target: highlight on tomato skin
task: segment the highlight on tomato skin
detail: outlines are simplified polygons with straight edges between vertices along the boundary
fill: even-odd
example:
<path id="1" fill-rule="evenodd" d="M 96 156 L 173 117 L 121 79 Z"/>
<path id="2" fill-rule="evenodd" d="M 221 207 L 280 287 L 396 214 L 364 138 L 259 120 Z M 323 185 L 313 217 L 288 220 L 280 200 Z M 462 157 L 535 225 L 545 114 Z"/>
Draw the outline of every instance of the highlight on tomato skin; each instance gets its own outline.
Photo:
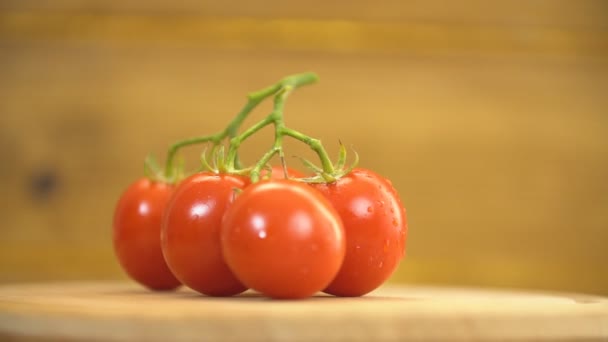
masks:
<path id="1" fill-rule="evenodd" d="M 116 256 L 121 266 L 128 276 L 140 284 L 152 290 L 173 290 L 182 284 L 177 280 L 168 267 L 165 261 L 161 250 L 160 235 L 162 215 L 173 191 L 174 187 L 168 184 L 161 182 L 152 181 L 147 178 L 142 178 L 130 185 L 121 196 L 116 206 L 113 221 L 113 245 Z"/>
<path id="2" fill-rule="evenodd" d="M 236 196 L 235 189 L 244 189 L 249 183 L 248 179 L 240 176 L 205 172 L 192 175 L 181 182 L 174 192 L 163 218 L 161 237 L 162 250 L 169 267 L 174 274 L 183 284 L 196 291 L 209 296 L 231 296 L 242 292 L 247 289 L 234 275 L 225 263 L 221 252 L 220 237 L 221 220 L 226 210 L 232 203 Z"/>
<path id="3" fill-rule="evenodd" d="M 271 298 L 288 299 L 297 299 L 309 297 L 324 289 L 334 278 L 343 262 L 345 250 L 344 232 L 339 215 L 322 195 L 305 184 L 288 180 L 272 180 L 256 183 L 246 188 L 227 211 L 222 223 L 221 238 L 223 254 L 226 262 L 238 278 L 247 286 Z"/>
<path id="4" fill-rule="evenodd" d="M 327 184 L 309 184 L 330 201 L 339 214 L 344 224 L 346 243 L 346 254 L 344 262 L 338 274 L 324 292 L 338 296 L 362 296 L 372 291 L 383 284 L 397 268 L 404 255 L 407 237 L 407 219 L 405 211 L 397 192 L 388 180 L 370 170 L 357 168 L 335 182 Z"/>

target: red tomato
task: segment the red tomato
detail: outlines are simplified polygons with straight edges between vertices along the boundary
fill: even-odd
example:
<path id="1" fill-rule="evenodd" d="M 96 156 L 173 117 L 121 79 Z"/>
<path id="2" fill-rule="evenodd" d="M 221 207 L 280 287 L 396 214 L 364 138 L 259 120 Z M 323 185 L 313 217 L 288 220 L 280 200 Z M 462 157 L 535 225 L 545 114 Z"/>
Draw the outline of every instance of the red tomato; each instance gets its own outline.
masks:
<path id="1" fill-rule="evenodd" d="M 247 289 L 238 281 L 223 260 L 220 243 L 220 231 L 221 221 L 226 209 L 230 206 L 236 195 L 235 189 L 243 189 L 248 183 L 247 179 L 239 176 L 225 175 L 218 175 L 210 173 L 200 173 L 191 176 L 181 182 L 177 188 L 164 215 L 161 238 L 163 252 L 170 269 L 183 284 L 201 293 L 212 296 L 229 296 L 237 294 Z"/>
<path id="2" fill-rule="evenodd" d="M 346 241 L 346 256 L 341 269 L 337 276 L 324 291 L 330 294 L 341 296 L 361 296 L 375 289 L 387 280 L 397 267 L 405 252 L 405 246 L 407 235 L 407 224 L 405 210 L 396 191 L 388 180 L 371 171 L 364 169 L 356 169 L 337 181 L 329 184 L 310 184 L 321 192 L 333 205 L 339 213 L 344 225 Z"/>
<path id="3" fill-rule="evenodd" d="M 119 262 L 128 275 L 137 282 L 151 289 L 158 290 L 169 290 L 177 287 L 181 284 L 173 275 L 167 266 L 161 250 L 160 236 L 162 216 L 173 190 L 173 186 L 160 182 L 155 182 L 145 178 L 137 181 L 128 187 L 119 200 L 114 214 L 113 225 L 113 246 Z"/>
<path id="4" fill-rule="evenodd" d="M 345 246 L 342 224 L 337 213 L 322 195 L 305 184 L 287 180 L 276 180 L 256 183 L 246 188 L 227 211 L 222 225 L 221 238 L 225 260 L 235 274 L 245 285 L 270 297 L 295 299 L 308 297 L 325 288 L 338 272 L 344 258 Z"/>
<path id="5" fill-rule="evenodd" d="M 285 179 L 285 173 L 282 165 L 274 165 L 276 166 L 272 166 L 272 170 L 271 179 Z M 301 178 L 306 176 L 303 173 L 296 169 L 290 168 L 292 167 L 287 167 L 287 174 L 288 174 L 290 178 Z M 262 179 L 263 178 L 267 175 L 268 171 L 264 169 L 263 169 L 260 175 Z"/>

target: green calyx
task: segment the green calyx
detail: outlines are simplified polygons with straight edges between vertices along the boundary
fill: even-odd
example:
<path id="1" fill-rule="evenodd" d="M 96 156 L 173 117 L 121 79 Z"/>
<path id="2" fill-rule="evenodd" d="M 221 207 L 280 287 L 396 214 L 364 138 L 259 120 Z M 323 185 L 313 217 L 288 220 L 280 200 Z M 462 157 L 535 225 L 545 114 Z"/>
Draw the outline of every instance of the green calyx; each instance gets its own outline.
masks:
<path id="1" fill-rule="evenodd" d="M 341 142 L 338 160 L 334 166 L 320 140 L 311 137 L 286 126 L 284 122 L 284 110 L 286 99 L 297 88 L 318 82 L 318 75 L 309 72 L 289 76 L 266 88 L 253 92 L 248 95 L 246 104 L 224 130 L 215 134 L 191 138 L 176 142 L 169 147 L 165 166 L 162 170 L 155 159 L 151 157 L 146 158 L 145 167 L 146 175 L 153 179 L 169 183 L 177 183 L 186 176 L 183 170 L 184 163 L 177 158 L 177 152 L 183 147 L 203 143 L 212 143 L 211 156 L 207 155 L 206 148 L 201 157 L 202 170 L 218 173 L 235 174 L 249 176 L 252 182 L 260 181 L 261 170 L 267 169 L 271 172 L 269 161 L 278 154 L 286 171 L 284 153 L 282 145 L 285 135 L 307 144 L 318 156 L 321 164 L 320 168 L 307 160 L 300 158 L 305 166 L 315 173 L 313 177 L 300 178 L 295 180 L 306 182 L 325 183 L 333 182 L 351 171 L 359 161 L 356 152 L 354 164 L 346 168 L 346 149 Z M 242 167 L 238 157 L 238 149 L 247 139 L 263 128 L 274 124 L 274 144 L 255 164 L 249 167 Z M 237 134 L 241 125 L 250 112 L 254 109 L 263 101 L 274 95 L 273 109 L 270 114 L 241 133 Z M 227 150 L 223 144 L 226 139 L 229 143 Z"/>
<path id="2" fill-rule="evenodd" d="M 331 183 L 341 178 L 349 173 L 358 165 L 359 159 L 358 153 L 354 150 L 354 161 L 350 165 L 346 165 L 347 152 L 345 147 L 340 140 L 339 156 L 335 165 L 333 173 L 326 173 L 323 168 L 318 167 L 309 161 L 301 157 L 297 157 L 308 169 L 312 171 L 315 175 L 311 177 L 299 178 L 296 180 L 308 183 Z"/>

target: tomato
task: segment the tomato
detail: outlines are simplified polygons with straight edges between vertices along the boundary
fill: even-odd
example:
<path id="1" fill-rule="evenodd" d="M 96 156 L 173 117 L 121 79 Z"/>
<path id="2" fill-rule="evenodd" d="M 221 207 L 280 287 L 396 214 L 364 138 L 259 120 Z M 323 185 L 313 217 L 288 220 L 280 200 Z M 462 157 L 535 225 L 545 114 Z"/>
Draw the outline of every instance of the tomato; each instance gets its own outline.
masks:
<path id="1" fill-rule="evenodd" d="M 173 186 L 160 182 L 156 182 L 145 178 L 137 181 L 128 187 L 119 200 L 115 209 L 113 221 L 113 244 L 116 255 L 121 266 L 131 278 L 146 287 L 156 290 L 169 290 L 177 287 L 181 284 L 173 275 L 167 266 L 161 250 L 160 236 L 162 216 L 173 190 Z"/>
<path id="2" fill-rule="evenodd" d="M 274 165 L 276 166 L 272 166 L 272 173 L 270 178 L 273 179 L 285 179 L 285 173 L 282 165 Z M 306 176 L 303 173 L 296 169 L 289 167 L 287 167 L 287 173 L 290 178 L 301 178 Z M 263 169 L 260 175 L 262 179 L 263 178 L 267 175 L 268 171 L 264 169 Z"/>
<path id="3" fill-rule="evenodd" d="M 397 267 L 404 255 L 407 235 L 407 223 L 405 210 L 396 191 L 388 181 L 379 175 L 369 170 L 363 169 L 355 169 L 347 175 L 333 183 L 325 184 L 310 184 L 327 198 L 337 210 L 344 224 L 346 243 L 346 255 L 341 270 L 329 286 L 325 289 L 326 293 L 341 296 L 361 296 L 373 290 L 385 282 Z"/>
<path id="4" fill-rule="evenodd" d="M 221 238 L 224 257 L 227 263 L 236 275 L 245 285 L 270 297 L 292 299 L 308 297 L 325 288 L 336 275 L 344 259 L 345 245 L 343 228 L 338 214 L 327 200 L 319 193 L 305 184 L 288 180 L 275 180 L 258 182 L 246 188 L 227 211 L 222 224 Z"/>
<path id="5" fill-rule="evenodd" d="M 238 176 L 207 173 L 200 173 L 191 176 L 182 181 L 175 191 L 166 211 L 163 220 L 161 239 L 163 252 L 170 269 L 183 284 L 201 293 L 212 296 L 230 296 L 242 292 L 247 289 L 233 274 L 223 260 L 220 243 L 220 231 L 221 221 L 225 211 L 232 203 L 236 195 L 235 189 L 243 189 L 248 183 L 248 179 Z"/>

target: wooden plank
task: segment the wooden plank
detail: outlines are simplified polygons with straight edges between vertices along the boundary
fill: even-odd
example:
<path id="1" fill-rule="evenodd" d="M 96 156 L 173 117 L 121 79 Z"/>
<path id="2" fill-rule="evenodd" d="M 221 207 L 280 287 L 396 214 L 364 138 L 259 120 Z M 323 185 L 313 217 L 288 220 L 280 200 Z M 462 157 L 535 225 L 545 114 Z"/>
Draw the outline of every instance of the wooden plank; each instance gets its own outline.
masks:
<path id="1" fill-rule="evenodd" d="M 497 292 L 479 289 L 436 288 L 428 287 L 387 287 L 361 298 L 339 298 L 319 295 L 310 299 L 298 301 L 270 301 L 253 292 L 230 298 L 209 298 L 185 290 L 174 293 L 152 293 L 130 284 L 110 283 L 56 283 L 52 284 L 24 284 L 0 287 L 0 335 L 15 340 L 33 338 L 71 340 L 96 339 L 119 341 L 128 340 L 220 340 L 224 341 L 315 340 L 321 338 L 326 341 L 343 340 L 366 341 L 370 340 L 487 341 L 505 340 L 514 341 L 542 340 L 547 341 L 599 341 L 608 338 L 608 298 L 562 293 Z"/>
<path id="2" fill-rule="evenodd" d="M 113 46 L 136 45 L 148 45 L 172 47 L 201 47 L 244 50 L 269 49 L 284 49 L 298 51 L 332 51 L 342 53 L 356 52 L 467 55 L 487 54 L 504 56 L 535 55 L 562 55 L 574 57 L 582 56 L 590 58 L 608 55 L 608 29 L 600 27 L 584 29 L 568 26 L 533 26 L 461 24 L 429 21 L 360 21 L 337 19 L 282 18 L 270 20 L 264 18 L 214 17 L 191 15 L 173 15 L 86 13 L 61 12 L 52 14 L 36 11 L 0 12 L 0 37 L 9 41 L 65 41 L 74 43 L 92 40 Z"/>
<path id="3" fill-rule="evenodd" d="M 607 28 L 607 4 L 601 0 L 585 0 L 573 2 L 568 0 L 500 1 L 489 2 L 480 0 L 468 0 L 456 2 L 436 0 L 414 1 L 386 0 L 371 2 L 363 0 L 353 0 L 346 3 L 335 1 L 311 0 L 304 3 L 298 3 L 275 0 L 266 1 L 263 5 L 248 1 L 226 2 L 207 0 L 190 0 L 175 2 L 169 2 L 161 0 L 137 0 L 133 1 L 107 0 L 57 0 L 50 2 L 42 2 L 34 0 L 6 0 L 0 3 L 0 9 L 16 11 L 66 12 L 127 14 L 148 13 L 164 16 L 178 14 L 212 17 L 294 18 L 355 20 L 370 21 L 400 21 L 445 23 L 455 25 L 470 24 L 481 26 L 544 27 Z"/>

